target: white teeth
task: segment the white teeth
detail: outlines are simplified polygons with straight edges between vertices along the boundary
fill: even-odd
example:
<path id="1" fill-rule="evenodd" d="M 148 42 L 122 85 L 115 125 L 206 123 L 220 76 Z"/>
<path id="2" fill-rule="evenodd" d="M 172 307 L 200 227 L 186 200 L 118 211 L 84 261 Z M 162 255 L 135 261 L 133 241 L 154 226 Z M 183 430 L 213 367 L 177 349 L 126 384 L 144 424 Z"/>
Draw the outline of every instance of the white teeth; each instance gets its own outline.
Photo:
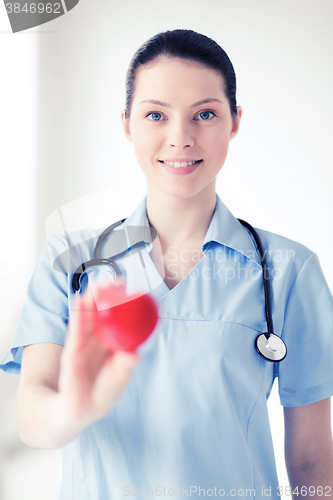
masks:
<path id="1" fill-rule="evenodd" d="M 198 161 L 182 162 L 171 162 L 165 161 L 167 162 L 162 162 L 173 167 L 177 168 L 184 167 L 182 168 L 187 167 L 197 162 Z"/>

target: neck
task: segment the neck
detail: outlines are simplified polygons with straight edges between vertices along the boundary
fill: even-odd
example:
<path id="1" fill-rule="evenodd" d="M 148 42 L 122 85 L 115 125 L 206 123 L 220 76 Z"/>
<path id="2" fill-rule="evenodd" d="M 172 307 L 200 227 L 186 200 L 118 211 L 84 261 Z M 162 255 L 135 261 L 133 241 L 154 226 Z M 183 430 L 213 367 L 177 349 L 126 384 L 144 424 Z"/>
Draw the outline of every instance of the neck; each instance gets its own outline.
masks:
<path id="1" fill-rule="evenodd" d="M 147 214 L 151 225 L 155 228 L 158 233 L 162 246 L 176 244 L 185 244 L 191 241 L 196 241 L 202 244 L 211 220 L 216 204 L 215 183 L 213 183 L 196 195 L 186 198 L 177 198 L 151 188 L 148 182 L 147 187 Z"/>

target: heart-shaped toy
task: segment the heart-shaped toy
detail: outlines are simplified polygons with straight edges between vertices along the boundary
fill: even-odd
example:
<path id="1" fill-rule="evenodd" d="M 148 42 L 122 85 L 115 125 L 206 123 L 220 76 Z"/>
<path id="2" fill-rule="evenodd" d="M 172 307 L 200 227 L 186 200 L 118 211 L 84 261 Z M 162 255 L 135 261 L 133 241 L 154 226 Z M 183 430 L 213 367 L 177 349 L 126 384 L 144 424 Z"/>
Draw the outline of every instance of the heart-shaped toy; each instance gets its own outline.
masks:
<path id="1" fill-rule="evenodd" d="M 93 332 L 103 345 L 111 351 L 116 351 L 120 350 L 132 352 L 142 343 L 145 341 L 155 328 L 158 318 L 158 311 L 156 302 L 149 294 L 138 294 L 128 295 L 125 290 L 125 285 L 114 286 L 113 284 L 96 288 L 94 292 L 94 298 L 97 307 L 94 307 L 91 317 L 91 327 Z"/>

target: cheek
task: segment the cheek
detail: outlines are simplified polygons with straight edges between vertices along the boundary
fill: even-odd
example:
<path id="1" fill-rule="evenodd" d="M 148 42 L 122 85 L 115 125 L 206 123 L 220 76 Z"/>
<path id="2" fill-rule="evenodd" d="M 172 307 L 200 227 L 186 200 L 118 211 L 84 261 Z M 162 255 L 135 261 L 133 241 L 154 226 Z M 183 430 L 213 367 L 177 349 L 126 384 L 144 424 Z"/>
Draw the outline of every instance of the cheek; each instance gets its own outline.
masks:
<path id="1" fill-rule="evenodd" d="M 220 157 L 221 159 L 225 157 L 228 151 L 229 143 L 230 138 L 228 133 L 223 129 L 218 129 L 212 134 L 207 135 L 206 146 L 211 155 Z"/>
<path id="2" fill-rule="evenodd" d="M 149 145 L 146 135 L 141 132 L 138 128 L 134 134 L 132 134 L 132 136 L 133 144 L 136 155 L 138 155 L 142 156 L 147 149 Z"/>
<path id="3" fill-rule="evenodd" d="M 153 133 L 153 132 L 142 127 L 138 127 L 135 134 L 132 136 L 133 142 L 134 147 L 137 158 L 142 160 L 149 159 L 156 156 L 160 148 L 160 142 L 157 132 Z"/>
<path id="4" fill-rule="evenodd" d="M 151 140 L 148 140 L 146 135 L 139 132 L 133 138 L 133 144 L 136 158 L 139 166 L 143 172 L 145 172 L 150 161 L 149 161 L 154 153 L 152 146 Z"/>

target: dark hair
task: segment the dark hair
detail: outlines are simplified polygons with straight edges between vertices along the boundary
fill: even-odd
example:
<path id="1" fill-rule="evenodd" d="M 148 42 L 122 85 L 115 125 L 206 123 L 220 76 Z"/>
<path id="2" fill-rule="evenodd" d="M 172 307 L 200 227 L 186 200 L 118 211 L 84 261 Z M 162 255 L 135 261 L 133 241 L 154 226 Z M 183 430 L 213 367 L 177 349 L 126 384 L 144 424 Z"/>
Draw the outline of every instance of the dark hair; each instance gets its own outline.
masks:
<path id="1" fill-rule="evenodd" d="M 129 119 L 133 95 L 135 88 L 135 77 L 137 68 L 157 59 L 164 56 L 169 57 L 193 60 L 217 71 L 221 74 L 225 86 L 224 90 L 229 101 L 231 113 L 234 117 L 237 116 L 236 101 L 236 78 L 233 66 L 226 52 L 213 40 L 206 36 L 191 30 L 176 29 L 176 30 L 159 33 L 152 37 L 139 48 L 132 58 L 127 74 L 126 83 L 126 107 L 125 116 Z"/>

